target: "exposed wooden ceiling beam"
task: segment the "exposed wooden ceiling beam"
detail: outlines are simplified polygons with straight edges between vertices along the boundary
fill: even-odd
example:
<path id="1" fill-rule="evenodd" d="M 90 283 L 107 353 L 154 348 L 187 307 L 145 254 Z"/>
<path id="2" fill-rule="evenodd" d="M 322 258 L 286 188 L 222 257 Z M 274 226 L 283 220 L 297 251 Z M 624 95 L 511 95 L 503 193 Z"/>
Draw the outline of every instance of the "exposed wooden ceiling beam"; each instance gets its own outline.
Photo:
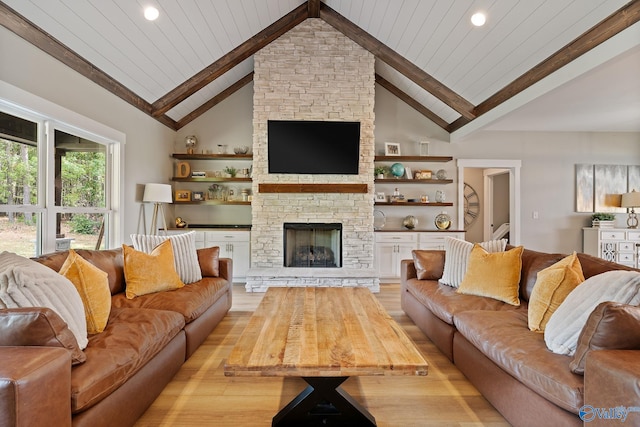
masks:
<path id="1" fill-rule="evenodd" d="M 640 0 L 633 0 L 618 10 L 565 46 L 478 105 L 475 110 L 476 117 L 484 114 L 566 65 L 577 58 L 640 20 Z"/>
<path id="2" fill-rule="evenodd" d="M 372 53 L 378 58 L 430 93 L 466 118 L 471 119 L 475 118 L 474 105 L 406 59 L 328 6 L 322 2 L 320 12 L 320 17 L 343 34 Z"/>
<path id="3" fill-rule="evenodd" d="M 398 98 L 443 129 L 448 130 L 448 123 L 436 114 L 427 108 L 422 104 L 407 94 L 392 83 L 387 80 L 383 77 L 376 73 L 374 81 Z"/>
<path id="4" fill-rule="evenodd" d="M 253 80 L 254 73 L 253 71 L 248 74 L 218 94 L 187 115 L 180 119 L 177 123 L 177 130 L 183 127 L 213 107 L 218 104 L 249 83 Z"/>
<path id="5" fill-rule="evenodd" d="M 58 40 L 5 4 L 0 1 L 0 24 L 17 35 L 95 83 L 172 129 L 176 130 L 176 121 L 164 115 L 154 116 L 152 112 L 152 105 L 104 72 L 83 58 Z"/>
<path id="6" fill-rule="evenodd" d="M 184 100 L 251 56 L 276 39 L 302 22 L 307 18 L 308 9 L 306 3 L 298 7 L 268 27 L 258 33 L 183 83 L 153 103 L 153 114 L 158 116 L 164 114 Z"/>
<path id="7" fill-rule="evenodd" d="M 319 18 L 320 16 L 320 0 L 309 0 L 307 1 L 308 9 L 308 17 L 311 18 Z"/>

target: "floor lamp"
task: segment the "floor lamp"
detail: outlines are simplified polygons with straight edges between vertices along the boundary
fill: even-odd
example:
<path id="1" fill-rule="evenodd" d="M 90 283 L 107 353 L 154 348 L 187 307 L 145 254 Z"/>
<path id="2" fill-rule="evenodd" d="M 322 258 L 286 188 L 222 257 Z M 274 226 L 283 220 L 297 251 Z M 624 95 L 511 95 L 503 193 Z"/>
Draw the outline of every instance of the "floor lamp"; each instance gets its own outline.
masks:
<path id="1" fill-rule="evenodd" d="M 145 187 L 143 198 L 143 202 L 147 202 L 154 203 L 154 207 L 150 234 L 156 235 L 158 231 L 157 224 L 158 215 L 161 215 L 165 232 L 166 234 L 167 229 L 165 216 L 163 208 L 163 204 L 172 202 L 172 186 L 167 184 L 147 183 Z"/>

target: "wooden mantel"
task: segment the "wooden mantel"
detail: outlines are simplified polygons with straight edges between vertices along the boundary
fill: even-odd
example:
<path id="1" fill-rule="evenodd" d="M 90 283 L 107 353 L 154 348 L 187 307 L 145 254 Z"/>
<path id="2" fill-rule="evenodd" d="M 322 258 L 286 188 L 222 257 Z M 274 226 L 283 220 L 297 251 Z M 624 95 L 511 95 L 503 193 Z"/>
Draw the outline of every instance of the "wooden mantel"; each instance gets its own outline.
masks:
<path id="1" fill-rule="evenodd" d="M 350 184 L 348 183 L 343 184 L 339 183 L 333 184 L 296 184 L 274 183 L 265 183 L 257 185 L 260 193 L 368 193 L 368 185 L 355 183 Z"/>

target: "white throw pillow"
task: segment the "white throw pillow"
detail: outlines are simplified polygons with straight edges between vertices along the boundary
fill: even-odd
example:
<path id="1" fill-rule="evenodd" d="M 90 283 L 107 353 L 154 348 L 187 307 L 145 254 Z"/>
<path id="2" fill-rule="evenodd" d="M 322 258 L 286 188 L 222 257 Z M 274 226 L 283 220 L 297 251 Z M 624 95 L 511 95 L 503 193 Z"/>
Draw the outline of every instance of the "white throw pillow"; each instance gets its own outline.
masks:
<path id="1" fill-rule="evenodd" d="M 10 252 L 0 252 L 0 308 L 47 307 L 53 310 L 66 322 L 69 329 L 75 337 L 81 350 L 84 349 L 88 343 L 86 320 L 82 299 L 73 283 L 52 269 L 37 262 Z"/>
<path id="2" fill-rule="evenodd" d="M 130 236 L 133 244 L 134 249 L 150 254 L 156 246 L 168 239 L 171 241 L 174 255 L 174 264 L 177 272 L 183 283 L 187 284 L 202 280 L 202 275 L 198 260 L 195 239 L 195 231 L 175 235 L 167 236 L 133 234 Z"/>
<path id="3" fill-rule="evenodd" d="M 468 267 L 468 262 L 473 245 L 473 243 L 463 240 L 450 237 L 445 237 L 445 263 L 442 277 L 439 282 L 446 285 L 458 288 L 463 279 Z M 504 251 L 507 243 L 506 239 L 488 241 L 479 243 L 486 251 L 491 253 Z"/>
<path id="4" fill-rule="evenodd" d="M 640 304 L 640 272 L 617 270 L 612 270 L 589 278 L 573 289 L 550 318 L 545 328 L 544 337 L 547 347 L 554 353 L 572 356 L 575 352 L 579 336 L 591 313 L 602 302 L 609 301 L 626 304 L 635 305 Z"/>

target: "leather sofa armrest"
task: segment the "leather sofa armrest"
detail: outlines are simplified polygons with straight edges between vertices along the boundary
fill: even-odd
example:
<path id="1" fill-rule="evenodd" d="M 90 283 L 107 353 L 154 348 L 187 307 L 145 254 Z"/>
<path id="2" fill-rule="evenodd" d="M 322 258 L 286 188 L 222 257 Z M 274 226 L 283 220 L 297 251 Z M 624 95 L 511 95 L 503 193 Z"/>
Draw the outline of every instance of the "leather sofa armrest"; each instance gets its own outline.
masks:
<path id="1" fill-rule="evenodd" d="M 627 411 L 625 425 L 640 425 L 640 350 L 600 350 L 590 352 L 587 356 L 584 375 L 585 401 L 583 420 L 590 426 L 611 426 L 612 420 L 600 415 L 598 411 L 613 411 L 608 414 L 618 414 L 621 408 Z"/>
<path id="2" fill-rule="evenodd" d="M 227 280 L 231 284 L 233 284 L 233 274 L 232 259 L 228 258 L 219 258 L 219 276 Z"/>
<path id="3" fill-rule="evenodd" d="M 51 347 L 30 347 L 0 347 L 0 416 L 0 425 L 4 426 L 27 427 L 71 426 L 71 355 L 66 349 Z"/>
<path id="4" fill-rule="evenodd" d="M 405 287 L 408 280 L 417 278 L 417 273 L 413 259 L 405 259 L 401 261 L 401 288 L 403 291 Z"/>

